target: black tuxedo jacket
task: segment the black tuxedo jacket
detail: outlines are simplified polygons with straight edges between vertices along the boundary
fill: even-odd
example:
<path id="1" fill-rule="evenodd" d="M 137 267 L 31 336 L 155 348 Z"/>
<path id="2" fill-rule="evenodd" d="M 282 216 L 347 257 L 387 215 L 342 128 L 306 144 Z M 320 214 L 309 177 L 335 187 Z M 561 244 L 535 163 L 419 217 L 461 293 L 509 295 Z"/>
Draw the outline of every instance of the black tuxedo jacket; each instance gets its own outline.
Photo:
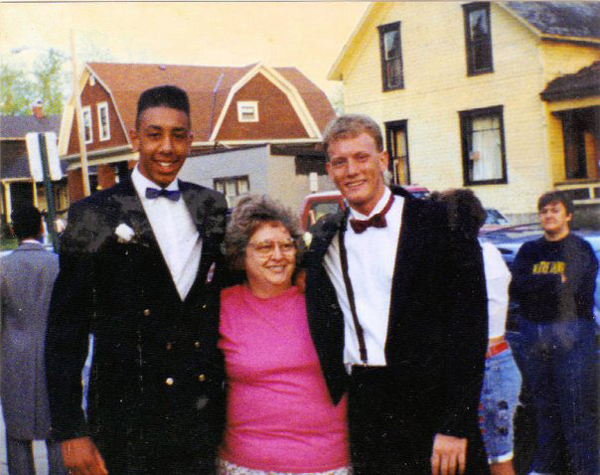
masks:
<path id="1" fill-rule="evenodd" d="M 482 383 L 487 342 L 487 300 L 481 250 L 477 241 L 462 241 L 450 233 L 445 208 L 440 204 L 414 198 L 401 188 L 391 190 L 405 199 L 401 228 L 392 285 L 388 332 L 385 350 L 387 365 L 394 376 L 402 413 L 400 417 L 410 427 L 419 427 L 424 440 L 432 441 L 436 433 L 470 438 L 469 444 L 481 444 L 477 422 L 477 410 Z M 305 256 L 307 308 L 311 332 L 332 400 L 337 403 L 347 388 L 348 376 L 343 363 L 344 335 L 343 313 L 338 302 L 335 289 L 323 265 L 323 259 L 333 238 L 345 232 L 348 210 L 321 220 L 312 231 L 312 242 Z M 361 282 L 353 282 L 353 286 L 359 286 Z"/>
<path id="2" fill-rule="evenodd" d="M 221 254 L 220 245 L 224 234 L 226 203 L 221 193 L 180 181 L 180 191 L 203 240 L 201 260 L 196 279 L 185 300 L 181 300 L 146 215 L 130 179 L 75 204 L 70 208 L 67 228 L 61 239 L 60 272 L 53 292 L 46 343 L 47 380 L 51 407 L 53 435 L 58 441 L 91 434 L 98 445 L 139 442 L 149 450 L 158 445 L 176 445 L 201 448 L 218 444 L 223 417 L 223 361 L 217 349 Z M 81 410 L 81 373 L 87 352 L 89 332 L 95 337 L 88 401 L 88 421 Z M 115 231 L 123 223 L 136 233 L 130 240 L 119 239 Z"/>

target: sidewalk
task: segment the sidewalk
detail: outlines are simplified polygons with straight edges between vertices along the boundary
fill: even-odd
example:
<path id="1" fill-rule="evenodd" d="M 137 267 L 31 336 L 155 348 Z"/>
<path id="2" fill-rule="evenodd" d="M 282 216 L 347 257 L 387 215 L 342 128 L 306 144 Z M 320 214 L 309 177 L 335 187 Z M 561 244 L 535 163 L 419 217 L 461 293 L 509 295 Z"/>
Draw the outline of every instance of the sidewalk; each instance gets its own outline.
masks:
<path id="1" fill-rule="evenodd" d="M 44 441 L 34 441 L 34 456 L 36 468 L 36 475 L 48 475 L 48 469 L 46 453 L 46 449 Z M 6 448 L 6 438 L 4 422 L 1 411 L 0 412 L 0 475 L 8 475 Z"/>

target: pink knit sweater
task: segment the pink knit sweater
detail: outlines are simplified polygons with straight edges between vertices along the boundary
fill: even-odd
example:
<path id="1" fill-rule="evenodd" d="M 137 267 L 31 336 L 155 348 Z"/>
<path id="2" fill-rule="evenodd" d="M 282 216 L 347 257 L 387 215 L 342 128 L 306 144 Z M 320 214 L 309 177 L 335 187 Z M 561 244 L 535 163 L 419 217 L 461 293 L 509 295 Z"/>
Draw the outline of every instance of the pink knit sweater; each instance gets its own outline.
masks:
<path id="1" fill-rule="evenodd" d="M 262 299 L 253 295 L 247 287 L 241 285 L 224 289 L 221 296 L 220 348 L 224 351 L 228 381 L 227 426 L 220 456 L 231 463 L 257 470 L 291 472 L 316 472 L 330 470 L 349 465 L 349 457 L 345 397 L 336 407 L 331 403 L 308 328 L 304 295 L 295 286 L 275 298 Z"/>

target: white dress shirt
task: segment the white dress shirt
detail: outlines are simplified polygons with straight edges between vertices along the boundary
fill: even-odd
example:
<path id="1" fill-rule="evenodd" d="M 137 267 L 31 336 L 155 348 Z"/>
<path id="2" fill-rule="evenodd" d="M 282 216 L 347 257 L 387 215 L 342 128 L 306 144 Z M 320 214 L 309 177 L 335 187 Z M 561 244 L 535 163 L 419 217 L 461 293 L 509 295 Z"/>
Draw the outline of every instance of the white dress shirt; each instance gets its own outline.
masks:
<path id="1" fill-rule="evenodd" d="M 160 187 L 142 175 L 137 166 L 132 173 L 132 181 L 142 204 L 181 299 L 185 299 L 196 277 L 200 262 L 202 246 L 202 240 L 182 197 L 176 202 L 162 196 L 152 199 L 146 198 L 146 187 L 160 189 Z M 167 190 L 179 190 L 177 179 L 166 187 Z"/>
<path id="2" fill-rule="evenodd" d="M 349 275 L 353 289 L 358 319 L 363 329 L 369 365 L 386 365 L 385 350 L 389 318 L 392 280 L 401 225 L 404 197 L 394 196 L 393 204 L 385 216 L 388 225 L 384 228 L 369 228 L 361 234 L 356 234 L 349 224 L 345 233 L 344 242 L 347 252 Z M 344 361 L 346 365 L 362 364 L 357 336 L 342 271 L 339 244 L 339 237 L 336 233 L 324 259 L 324 266 L 336 290 L 337 297 L 344 315 L 345 329 L 345 338 Z M 350 217 L 362 220 L 369 218 L 383 209 L 390 198 L 391 192 L 386 186 L 384 194 L 368 217 L 350 209 Z"/>

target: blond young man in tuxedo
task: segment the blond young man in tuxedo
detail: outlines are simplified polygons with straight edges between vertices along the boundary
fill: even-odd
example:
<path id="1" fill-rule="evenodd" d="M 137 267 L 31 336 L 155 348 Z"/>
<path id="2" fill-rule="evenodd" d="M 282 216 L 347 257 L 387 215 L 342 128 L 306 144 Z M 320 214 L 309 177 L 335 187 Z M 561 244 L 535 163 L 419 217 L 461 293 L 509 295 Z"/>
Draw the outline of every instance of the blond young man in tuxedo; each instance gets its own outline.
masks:
<path id="1" fill-rule="evenodd" d="M 487 310 L 481 251 L 477 242 L 462 242 L 450 234 L 445 209 L 437 203 L 415 199 L 403 189 L 387 187 L 384 180 L 388 159 L 378 125 L 367 116 L 347 115 L 336 118 L 324 132 L 324 144 L 327 155 L 327 171 L 348 204 L 347 210 L 321 220 L 312 231 L 312 241 L 305 257 L 307 306 L 311 331 L 332 399 L 337 403 L 345 391 L 349 393 L 349 417 L 352 463 L 357 474 L 453 475 L 466 473 L 476 475 L 489 473 L 478 424 L 477 410 L 484 369 L 484 359 L 487 343 Z"/>

